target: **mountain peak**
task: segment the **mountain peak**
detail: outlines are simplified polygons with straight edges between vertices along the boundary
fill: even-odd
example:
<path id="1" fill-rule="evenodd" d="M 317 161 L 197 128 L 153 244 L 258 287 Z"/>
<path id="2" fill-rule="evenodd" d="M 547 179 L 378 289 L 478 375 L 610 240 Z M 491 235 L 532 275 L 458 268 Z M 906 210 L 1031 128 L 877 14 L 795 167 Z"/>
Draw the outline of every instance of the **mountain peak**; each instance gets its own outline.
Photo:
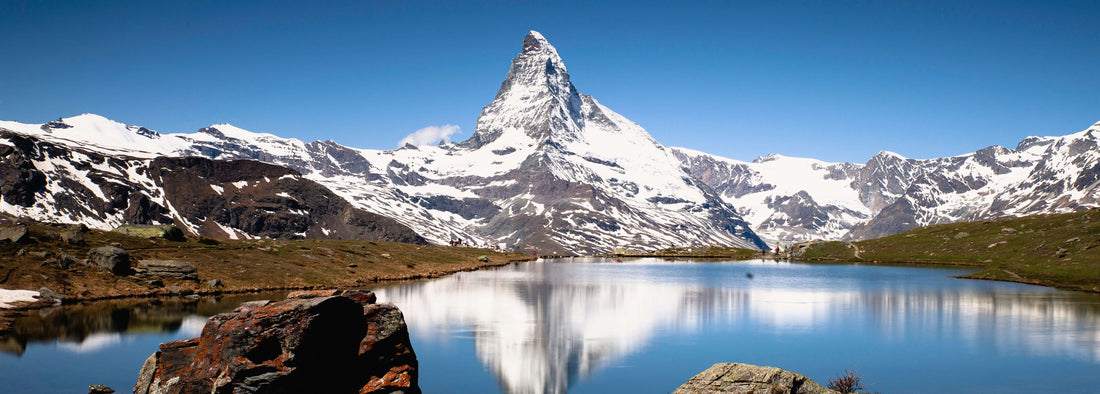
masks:
<path id="1" fill-rule="evenodd" d="M 545 141 L 554 133 L 565 131 L 576 131 L 580 117 L 581 97 L 569 80 L 569 73 L 557 51 L 541 33 L 532 30 L 523 38 L 522 51 L 512 61 L 507 75 L 493 102 L 484 107 L 473 136 L 459 146 L 478 148 L 495 140 L 508 130 L 526 133 L 528 137 L 538 141 Z"/>
<path id="2" fill-rule="evenodd" d="M 522 43 L 522 48 L 521 55 L 529 55 L 544 54 L 558 57 L 557 51 L 540 32 L 531 30 L 525 37 Z"/>

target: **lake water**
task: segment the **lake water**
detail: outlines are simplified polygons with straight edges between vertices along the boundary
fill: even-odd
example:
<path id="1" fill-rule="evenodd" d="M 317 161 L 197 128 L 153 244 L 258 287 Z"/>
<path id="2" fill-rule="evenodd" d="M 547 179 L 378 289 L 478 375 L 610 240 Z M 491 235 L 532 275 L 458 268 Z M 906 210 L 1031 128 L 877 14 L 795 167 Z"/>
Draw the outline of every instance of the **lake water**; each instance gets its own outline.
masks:
<path id="1" fill-rule="evenodd" d="M 741 362 L 795 370 L 823 383 L 848 368 L 857 370 L 871 390 L 885 393 L 970 392 L 1096 392 L 1100 379 L 1100 296 L 1008 283 L 953 279 L 968 270 L 880 266 L 791 264 L 768 261 L 726 262 L 675 262 L 647 259 L 614 262 L 598 258 L 536 262 L 376 288 L 380 301 L 395 302 L 404 312 L 420 364 L 420 384 L 426 393 L 543 393 L 668 392 L 715 362 Z M 87 384 L 106 384 L 128 393 L 144 360 L 160 342 L 199 335 L 204 316 L 234 307 L 242 298 L 217 303 L 207 300 L 182 302 L 177 305 L 125 305 L 101 311 L 51 311 L 28 325 L 57 326 L 59 321 L 88 320 L 83 330 L 79 324 L 66 325 L 63 333 L 0 343 L 0 392 L 87 392 Z"/>

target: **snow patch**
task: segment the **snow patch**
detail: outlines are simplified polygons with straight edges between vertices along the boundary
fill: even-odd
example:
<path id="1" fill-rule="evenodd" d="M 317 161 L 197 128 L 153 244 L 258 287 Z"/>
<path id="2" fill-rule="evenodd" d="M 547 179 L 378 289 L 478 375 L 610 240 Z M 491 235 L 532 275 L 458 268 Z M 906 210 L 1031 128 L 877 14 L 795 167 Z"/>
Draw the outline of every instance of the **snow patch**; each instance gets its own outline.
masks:
<path id="1" fill-rule="evenodd" d="M 25 302 L 33 302 L 38 300 L 37 297 L 41 294 L 37 291 L 27 290 L 18 290 L 0 289 L 0 309 L 9 309 L 14 307 L 16 303 Z"/>

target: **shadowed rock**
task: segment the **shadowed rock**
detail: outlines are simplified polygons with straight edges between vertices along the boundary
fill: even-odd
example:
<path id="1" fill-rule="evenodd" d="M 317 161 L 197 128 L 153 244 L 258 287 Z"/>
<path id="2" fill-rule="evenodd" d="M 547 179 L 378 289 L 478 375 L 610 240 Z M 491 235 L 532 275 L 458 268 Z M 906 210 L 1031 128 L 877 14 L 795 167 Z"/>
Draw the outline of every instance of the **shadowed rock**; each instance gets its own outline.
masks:
<path id="1" fill-rule="evenodd" d="M 257 301 L 245 303 L 232 312 L 210 317 L 201 337 L 165 343 L 144 363 L 134 393 L 293 393 L 297 392 L 368 393 L 419 393 L 416 361 L 401 312 L 392 304 L 375 304 L 375 295 L 368 291 L 312 291 L 291 293 L 286 301 Z"/>
<path id="2" fill-rule="evenodd" d="M 129 254 L 123 249 L 115 246 L 104 246 L 90 250 L 88 257 L 88 263 L 93 266 L 98 267 L 102 270 L 113 273 L 117 275 L 129 275 L 131 271 L 129 258 Z"/>

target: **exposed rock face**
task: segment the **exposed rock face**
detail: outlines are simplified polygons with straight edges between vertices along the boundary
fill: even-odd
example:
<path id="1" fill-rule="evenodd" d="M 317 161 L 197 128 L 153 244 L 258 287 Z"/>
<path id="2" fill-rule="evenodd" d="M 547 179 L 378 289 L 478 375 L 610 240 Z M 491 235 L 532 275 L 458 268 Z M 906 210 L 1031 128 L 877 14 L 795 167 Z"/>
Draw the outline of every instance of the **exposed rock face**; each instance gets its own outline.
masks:
<path id="1" fill-rule="evenodd" d="M 674 391 L 675 394 L 742 393 L 779 393 L 802 394 L 840 394 L 838 392 L 824 387 L 803 375 L 793 372 L 774 367 L 767 367 L 736 363 L 717 363 L 706 370 L 694 376 Z"/>
<path id="2" fill-rule="evenodd" d="M 88 257 L 88 263 L 95 267 L 99 267 L 102 271 L 110 272 L 116 275 L 127 275 L 131 274 L 130 258 L 128 252 L 121 248 L 113 246 L 104 246 L 90 250 Z"/>
<path id="3" fill-rule="evenodd" d="M 6 131 L 0 131 L 0 136 L 7 139 L 12 145 L 0 145 L 0 194 L 6 203 L 27 207 L 31 206 L 35 200 L 34 195 L 46 185 L 46 176 L 34 166 L 33 158 L 37 153 L 34 145 L 35 139 L 17 135 Z"/>
<path id="4" fill-rule="evenodd" d="M 309 392 L 354 393 L 419 393 L 416 361 L 401 312 L 392 304 L 376 304 L 374 294 L 368 291 L 315 291 L 292 293 L 287 300 L 277 302 L 261 301 L 245 303 L 232 312 L 211 317 L 201 337 L 165 343 L 147 360 L 140 373 L 133 392 L 142 394 L 165 393 L 286 393 Z"/>
<path id="5" fill-rule="evenodd" d="M 197 268 L 192 263 L 183 261 L 147 259 L 139 261 L 134 270 L 139 275 L 145 277 L 158 278 L 168 278 L 186 280 L 198 280 Z"/>

